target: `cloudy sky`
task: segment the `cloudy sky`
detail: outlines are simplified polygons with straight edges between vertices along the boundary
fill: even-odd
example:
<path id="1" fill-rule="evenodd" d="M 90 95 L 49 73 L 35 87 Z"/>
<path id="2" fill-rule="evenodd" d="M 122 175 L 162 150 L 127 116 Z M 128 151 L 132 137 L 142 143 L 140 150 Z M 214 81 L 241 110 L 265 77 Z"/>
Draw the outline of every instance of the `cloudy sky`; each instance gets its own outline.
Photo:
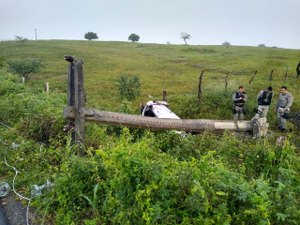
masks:
<path id="1" fill-rule="evenodd" d="M 232 45 L 255 46 L 262 44 L 279 47 L 296 49 L 300 49 L 300 0 L 0 0 L 0 40 L 15 40 L 15 35 L 34 40 L 36 32 L 38 39 L 61 39 L 84 40 L 84 34 L 89 31 L 97 33 L 100 41 L 127 41 L 130 34 L 134 33 L 139 35 L 141 43 L 159 43 L 184 44 L 179 33 L 184 32 L 190 34 L 191 38 L 188 43 L 194 45 L 219 45 L 226 41 Z"/>

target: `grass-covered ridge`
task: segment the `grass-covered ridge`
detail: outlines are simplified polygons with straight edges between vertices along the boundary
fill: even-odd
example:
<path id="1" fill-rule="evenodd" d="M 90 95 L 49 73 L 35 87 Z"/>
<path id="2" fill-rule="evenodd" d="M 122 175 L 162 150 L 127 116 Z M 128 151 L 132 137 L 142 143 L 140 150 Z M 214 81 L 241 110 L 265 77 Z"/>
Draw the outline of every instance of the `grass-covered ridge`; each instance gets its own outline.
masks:
<path id="1" fill-rule="evenodd" d="M 23 44 L 15 42 L 0 42 L 0 56 L 7 60 L 30 58 L 38 58 L 47 66 L 45 71 L 33 75 L 25 84 L 20 83 L 19 76 L 7 72 L 6 66 L 0 69 L 0 169 L 1 181 L 7 181 L 11 186 L 15 171 L 5 165 L 4 158 L 20 171 L 16 179 L 15 188 L 25 196 L 30 196 L 31 189 L 34 184 L 43 185 L 47 179 L 54 183 L 54 187 L 33 200 L 30 209 L 35 211 L 38 216 L 36 224 L 217 224 L 300 224 L 299 135 L 292 122 L 288 124 L 291 131 L 286 136 L 286 141 L 276 145 L 276 138 L 283 134 L 276 132 L 276 119 L 271 106 L 268 118 L 274 133 L 262 140 L 254 140 L 249 136 L 240 136 L 227 132 L 217 135 L 206 132 L 197 136 L 189 135 L 183 137 L 173 132 L 157 132 L 87 124 L 85 146 L 70 145 L 70 135 L 62 131 L 66 122 L 62 117 L 62 109 L 66 105 L 68 63 L 62 59 L 64 55 L 70 54 L 84 61 L 85 88 L 87 93 L 87 107 L 92 108 L 139 113 L 139 104 L 149 100 L 148 94 L 161 99 L 163 89 L 167 91 L 171 109 L 182 118 L 231 119 L 231 94 L 240 84 L 244 85 L 249 96 L 247 120 L 251 118 L 256 96 L 259 90 L 268 86 L 270 70 L 274 70 L 272 84 L 276 94 L 282 84 L 286 84 L 295 98 L 291 112 L 299 112 L 299 84 L 300 78 L 296 78 L 295 69 L 300 57 L 300 51 L 274 48 L 165 45 L 118 42 L 58 41 L 29 41 Z M 120 100 L 117 80 L 121 74 L 136 75 L 140 77 L 142 87 L 140 96 L 132 102 Z M 204 69 L 208 70 L 204 73 L 202 101 L 198 103 L 197 94 L 199 74 Z M 229 73 L 228 91 L 224 93 L 224 76 Z M 50 93 L 43 93 L 44 82 L 50 82 Z M 248 82 L 255 70 L 259 71 L 251 86 Z M 284 81 L 285 70 L 288 65 L 288 78 Z M 20 146 L 12 149 L 12 143 Z"/>
<path id="2" fill-rule="evenodd" d="M 148 95 L 160 98 L 164 89 L 168 92 L 170 97 L 175 95 L 197 95 L 199 73 L 204 69 L 212 71 L 205 74 L 203 87 L 205 95 L 209 95 L 211 90 L 224 91 L 224 72 L 229 70 L 229 82 L 228 90 L 232 92 L 237 89 L 238 85 L 242 84 L 246 87 L 246 91 L 256 95 L 257 91 L 269 84 L 268 80 L 270 72 L 274 69 L 272 85 L 276 91 L 284 83 L 288 86 L 295 95 L 299 94 L 297 86 L 299 80 L 295 80 L 295 68 L 299 60 L 300 55 L 299 50 L 294 50 L 271 48 L 224 46 L 201 46 L 167 45 L 115 42 L 67 41 L 30 41 L 24 44 L 13 42 L 0 42 L 0 56 L 10 59 L 38 58 L 47 65 L 47 69 L 42 74 L 34 75 L 30 83 L 42 86 L 45 81 L 50 82 L 50 88 L 65 91 L 67 83 L 67 64 L 63 59 L 64 55 L 69 54 L 84 61 L 85 85 L 88 99 L 87 104 L 91 107 L 101 108 L 106 107 L 116 110 L 119 102 L 118 90 L 116 84 L 117 78 L 122 74 L 136 75 L 140 76 L 142 85 L 142 95 L 136 100 L 135 105 L 148 99 Z M 251 91 L 248 82 L 257 69 L 257 76 L 253 82 Z M 284 76 L 287 65 L 289 79 L 285 83 Z"/>

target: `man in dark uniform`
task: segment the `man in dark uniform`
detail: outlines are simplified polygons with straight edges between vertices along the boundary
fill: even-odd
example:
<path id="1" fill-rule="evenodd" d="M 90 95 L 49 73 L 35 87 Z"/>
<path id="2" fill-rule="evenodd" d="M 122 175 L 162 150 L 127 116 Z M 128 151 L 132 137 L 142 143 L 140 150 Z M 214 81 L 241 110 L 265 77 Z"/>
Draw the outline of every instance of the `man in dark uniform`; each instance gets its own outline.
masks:
<path id="1" fill-rule="evenodd" d="M 233 93 L 232 99 L 233 103 L 233 120 L 242 120 L 244 119 L 245 103 L 247 100 L 247 96 L 245 92 L 244 93 L 244 88 L 243 86 L 239 86 L 239 91 Z"/>
<path id="2" fill-rule="evenodd" d="M 260 91 L 258 95 L 257 100 L 258 104 L 257 111 L 254 117 L 256 119 L 264 117 L 266 117 L 273 97 L 273 93 L 272 88 L 270 85 L 267 89 L 263 90 Z"/>

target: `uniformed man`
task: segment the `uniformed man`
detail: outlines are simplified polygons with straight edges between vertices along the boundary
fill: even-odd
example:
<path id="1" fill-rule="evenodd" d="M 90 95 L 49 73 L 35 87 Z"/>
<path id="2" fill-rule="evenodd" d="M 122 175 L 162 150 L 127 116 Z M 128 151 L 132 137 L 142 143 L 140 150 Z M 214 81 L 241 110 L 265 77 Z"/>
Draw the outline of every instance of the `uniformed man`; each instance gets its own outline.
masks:
<path id="1" fill-rule="evenodd" d="M 258 105 L 256 115 L 255 113 L 254 119 L 263 118 L 261 117 L 266 117 L 273 97 L 273 93 L 272 88 L 270 85 L 267 89 L 263 90 L 260 91 L 257 97 L 257 101 Z"/>
<path id="2" fill-rule="evenodd" d="M 245 103 L 247 100 L 247 96 L 245 92 L 244 93 L 244 88 L 243 86 L 239 86 L 239 90 L 237 92 L 233 93 L 232 99 L 233 103 L 233 118 L 235 121 L 238 120 L 243 120 L 244 118 L 245 107 Z"/>
<path id="3" fill-rule="evenodd" d="M 276 109 L 278 121 L 278 127 L 280 131 L 285 131 L 286 129 L 286 119 L 288 119 L 289 118 L 290 108 L 292 105 L 293 101 L 293 97 L 291 93 L 289 93 L 286 86 L 282 86 L 280 92 L 277 103 L 276 104 Z"/>

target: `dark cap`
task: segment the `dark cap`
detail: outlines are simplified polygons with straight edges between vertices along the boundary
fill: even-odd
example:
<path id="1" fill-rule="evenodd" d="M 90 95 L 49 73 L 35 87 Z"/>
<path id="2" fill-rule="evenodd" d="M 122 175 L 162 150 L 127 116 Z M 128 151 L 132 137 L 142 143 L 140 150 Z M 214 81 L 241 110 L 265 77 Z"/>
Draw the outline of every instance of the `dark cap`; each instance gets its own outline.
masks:
<path id="1" fill-rule="evenodd" d="M 285 85 L 280 88 L 283 89 L 287 90 L 287 87 Z"/>
<path id="2" fill-rule="evenodd" d="M 270 91 L 272 91 L 272 87 L 270 85 L 267 89 Z"/>

